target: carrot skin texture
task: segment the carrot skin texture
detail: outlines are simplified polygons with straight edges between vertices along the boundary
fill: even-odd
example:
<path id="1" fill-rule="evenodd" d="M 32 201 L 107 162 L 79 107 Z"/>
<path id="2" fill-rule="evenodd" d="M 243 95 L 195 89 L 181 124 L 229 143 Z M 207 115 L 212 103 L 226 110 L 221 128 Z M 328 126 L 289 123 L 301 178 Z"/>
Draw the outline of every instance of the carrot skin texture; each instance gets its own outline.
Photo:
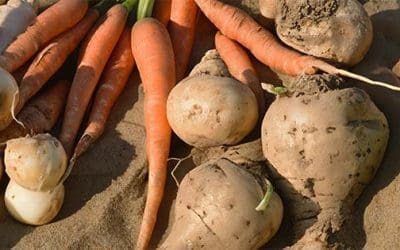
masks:
<path id="1" fill-rule="evenodd" d="M 20 95 L 19 102 L 16 107 L 15 113 L 18 113 L 29 99 L 39 91 L 42 87 L 61 67 L 68 57 L 80 43 L 90 28 L 92 27 L 99 16 L 99 12 L 94 9 L 90 9 L 82 20 L 78 24 L 68 31 L 60 35 L 38 54 L 26 72 L 20 83 Z"/>
<path id="2" fill-rule="evenodd" d="M 57 121 L 64 107 L 70 84 L 68 81 L 60 80 L 55 83 L 51 86 L 46 91 L 32 99 L 21 111 L 16 118 L 23 123 L 25 127 L 22 127 L 21 125 L 14 121 L 4 130 L 0 132 L 0 144 L 10 139 L 22 137 L 28 134 L 36 134 L 46 132 L 51 130 Z"/>
<path id="3" fill-rule="evenodd" d="M 236 42 L 230 39 L 219 32 L 217 32 L 215 36 L 215 45 L 218 52 L 223 60 L 227 66 L 229 71 L 234 78 L 243 83 L 248 85 L 257 97 L 259 112 L 261 114 L 263 114 L 266 108 L 264 93 L 262 88 L 256 71 L 248 55 L 244 49 Z"/>
<path id="4" fill-rule="evenodd" d="M 88 124 L 74 151 L 74 158 L 76 158 L 83 154 L 93 142 L 99 138 L 103 134 L 107 120 L 113 107 L 126 85 L 135 64 L 131 48 L 131 28 L 126 27 L 121 36 L 106 66 L 99 82 L 100 84 L 96 94 L 92 110 L 89 117 Z"/>
<path id="5" fill-rule="evenodd" d="M 88 8 L 88 3 L 84 0 L 61 0 L 53 5 L 38 16 L 32 25 L 28 27 L 26 31 L 17 37 L 5 50 L 0 57 L 0 66 L 10 72 L 12 72 L 24 64 L 40 49 L 47 44 L 50 40 L 74 26 L 83 18 Z"/>
<path id="6" fill-rule="evenodd" d="M 144 100 L 144 115 L 146 134 L 146 151 L 148 159 L 149 178 L 148 181 L 148 192 L 141 226 L 136 246 L 137 249 L 147 249 L 155 225 L 158 211 L 163 197 L 166 179 L 167 169 L 167 162 L 171 140 L 171 129 L 167 120 L 166 111 L 166 105 L 169 92 L 175 84 L 176 79 L 175 74 L 175 65 L 174 54 L 172 44 L 167 31 L 163 24 L 153 18 L 146 18 L 137 22 L 132 29 L 132 51 L 143 83 L 145 95 Z"/>
<path id="7" fill-rule="evenodd" d="M 127 9 L 119 3 L 110 8 L 105 15 L 100 18 L 85 39 L 79 52 L 78 65 L 68 97 L 60 136 L 60 140 L 69 156 L 72 152 L 74 143 L 86 110 L 103 70 L 114 48 L 117 43 L 126 23 L 128 15 Z"/>
<path id="8" fill-rule="evenodd" d="M 153 17 L 160 21 L 163 25 L 167 27 L 168 24 L 170 19 L 171 11 L 171 0 L 156 0 L 154 4 Z"/>
<path id="9" fill-rule="evenodd" d="M 168 26 L 168 31 L 169 31 L 174 50 L 176 63 L 175 67 L 176 69 L 176 80 L 179 81 L 184 78 L 186 73 L 189 62 L 190 57 L 194 42 L 195 36 L 195 32 L 198 8 L 193 0 L 172 0 L 170 19 Z"/>
<path id="10" fill-rule="evenodd" d="M 221 2 L 217 0 L 194 0 L 205 15 L 223 34 L 231 39 L 236 41 L 251 51 L 251 52 L 259 61 L 277 71 L 285 74 L 294 76 L 302 74 L 313 74 L 317 72 L 314 66 L 321 64 L 321 61 L 311 56 L 304 55 L 282 45 L 274 35 L 262 27 L 245 12 L 237 8 Z"/>

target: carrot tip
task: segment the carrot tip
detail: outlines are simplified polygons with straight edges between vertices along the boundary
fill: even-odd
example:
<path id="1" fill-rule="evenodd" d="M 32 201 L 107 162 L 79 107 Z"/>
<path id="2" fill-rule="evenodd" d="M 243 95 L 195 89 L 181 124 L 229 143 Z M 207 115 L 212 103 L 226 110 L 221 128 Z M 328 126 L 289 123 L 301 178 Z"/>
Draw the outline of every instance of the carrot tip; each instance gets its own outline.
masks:
<path id="1" fill-rule="evenodd" d="M 76 147 L 72 158 L 78 159 L 77 158 L 79 157 L 88 150 L 88 149 L 93 143 L 95 139 L 94 137 L 88 134 L 84 134 L 80 139 Z"/>

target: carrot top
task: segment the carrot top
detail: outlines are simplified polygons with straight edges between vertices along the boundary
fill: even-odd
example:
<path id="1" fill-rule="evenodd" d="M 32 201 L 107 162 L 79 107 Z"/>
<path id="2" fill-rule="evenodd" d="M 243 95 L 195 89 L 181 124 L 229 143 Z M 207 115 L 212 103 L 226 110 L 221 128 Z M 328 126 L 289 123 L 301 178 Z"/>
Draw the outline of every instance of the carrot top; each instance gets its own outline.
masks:
<path id="1" fill-rule="evenodd" d="M 150 17 L 152 14 L 154 4 L 154 0 L 139 0 L 139 3 L 137 13 L 137 20 L 138 20 L 142 19 L 146 17 Z"/>

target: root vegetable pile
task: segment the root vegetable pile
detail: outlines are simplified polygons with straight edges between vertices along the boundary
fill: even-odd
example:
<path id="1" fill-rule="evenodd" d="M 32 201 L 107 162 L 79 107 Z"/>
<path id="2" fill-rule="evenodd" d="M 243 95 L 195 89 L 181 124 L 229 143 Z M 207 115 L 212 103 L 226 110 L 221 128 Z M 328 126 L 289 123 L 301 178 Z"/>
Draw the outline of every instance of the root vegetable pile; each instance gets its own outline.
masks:
<path id="1" fill-rule="evenodd" d="M 10 0 L 7 5 L 0 5 L 0 149 L 4 158 L 0 163 L 0 179 L 4 168 L 10 180 L 5 193 L 6 208 L 17 221 L 32 225 L 41 225 L 51 222 L 61 209 L 65 194 L 64 183 L 82 155 L 105 133 L 110 114 L 136 66 L 144 88 L 143 108 L 146 137 L 145 149 L 148 162 L 148 186 L 140 229 L 134 243 L 138 249 L 148 249 L 155 228 L 168 174 L 167 164 L 170 152 L 172 132 L 199 154 L 216 150 L 218 157 L 199 164 L 185 176 L 178 190 L 175 206 L 175 217 L 159 247 L 163 249 L 255 249 L 265 246 L 278 231 L 283 217 L 283 206 L 287 207 L 293 223 L 294 249 L 339 247 L 332 243 L 331 235 L 338 231 L 349 216 L 353 204 L 379 169 L 389 138 L 389 130 L 386 118 L 366 92 L 358 88 L 344 88 L 342 82 L 334 86 L 328 83 L 330 79 L 342 76 L 398 91 L 400 87 L 372 80 L 331 65 L 354 66 L 364 58 L 373 40 L 371 20 L 357 0 L 299 0 L 65 0 L 34 1 Z M 214 41 L 215 49 L 208 50 L 197 65 L 190 69 L 190 60 L 196 40 L 197 20 L 201 14 L 217 28 Z M 265 75 L 254 67 L 256 60 L 278 73 L 284 86 L 272 86 L 267 78 L 263 84 L 259 76 Z M 247 153 L 236 155 L 238 144 L 255 138 L 262 136 Z M 266 93 L 261 87 L 278 96 L 275 101 L 267 108 Z M 267 169 L 272 175 L 256 173 L 249 170 L 249 165 Z M 268 29 L 268 20 L 275 22 L 276 32 Z M 257 160 L 251 160 L 250 153 L 259 152 Z M 273 185 L 284 199 L 284 204 L 273 190 Z M 399 63 L 392 70 L 398 73 Z"/>

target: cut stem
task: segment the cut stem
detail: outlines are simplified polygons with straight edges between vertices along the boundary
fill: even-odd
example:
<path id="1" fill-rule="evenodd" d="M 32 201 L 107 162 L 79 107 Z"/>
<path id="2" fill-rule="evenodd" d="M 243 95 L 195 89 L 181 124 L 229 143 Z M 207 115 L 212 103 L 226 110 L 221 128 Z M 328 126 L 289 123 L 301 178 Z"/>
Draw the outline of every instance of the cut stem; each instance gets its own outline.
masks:
<path id="1" fill-rule="evenodd" d="M 139 0 L 139 3 L 137 13 L 137 20 L 138 20 L 142 19 L 146 17 L 150 17 L 152 14 L 153 7 L 154 3 L 154 0 Z"/>
<path id="2" fill-rule="evenodd" d="M 268 179 L 264 179 L 267 185 L 267 190 L 263 198 L 259 204 L 255 209 L 257 211 L 264 211 L 268 206 L 273 193 L 273 187 L 269 180 Z"/>

